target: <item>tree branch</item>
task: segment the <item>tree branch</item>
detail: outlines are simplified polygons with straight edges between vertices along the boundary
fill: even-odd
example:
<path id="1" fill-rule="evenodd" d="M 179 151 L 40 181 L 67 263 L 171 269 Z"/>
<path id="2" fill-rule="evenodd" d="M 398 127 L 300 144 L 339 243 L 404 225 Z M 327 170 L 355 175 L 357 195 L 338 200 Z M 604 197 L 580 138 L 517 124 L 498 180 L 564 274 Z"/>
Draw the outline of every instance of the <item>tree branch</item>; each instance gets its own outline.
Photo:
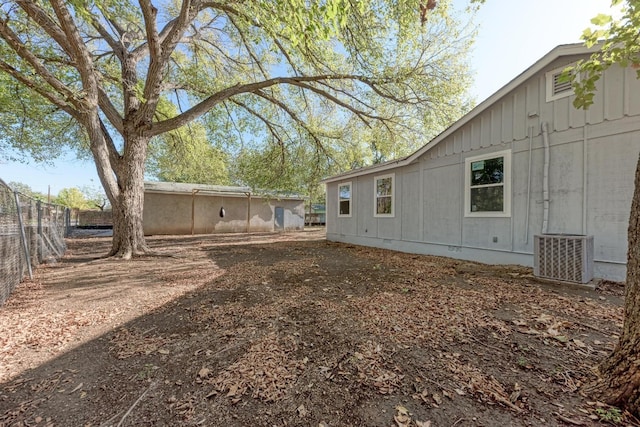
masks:
<path id="1" fill-rule="evenodd" d="M 314 141 L 317 147 L 322 149 L 324 152 L 324 148 L 322 143 L 318 137 L 298 115 L 292 110 L 283 102 L 267 94 L 263 91 L 256 91 L 255 93 L 259 96 L 268 101 L 287 113 L 297 124 L 303 128 Z"/>
<path id="2" fill-rule="evenodd" d="M 64 33 L 60 28 L 57 23 L 53 21 L 45 10 L 32 1 L 22 0 L 17 0 L 16 2 L 26 13 L 30 18 L 34 21 L 48 34 L 53 38 L 56 42 L 67 54 L 71 56 L 69 41 Z"/>
<path id="3" fill-rule="evenodd" d="M 51 73 L 48 70 L 44 65 L 22 42 L 18 37 L 8 26 L 6 21 L 2 20 L 0 23 L 0 36 L 6 41 L 8 46 L 21 58 L 34 68 L 37 74 L 41 76 L 47 83 L 67 101 L 75 105 L 77 101 L 73 91 Z M 16 69 L 12 68 L 16 73 Z M 60 106 L 57 102 L 56 105 Z M 15 77 L 15 74 L 11 74 Z"/>
<path id="4" fill-rule="evenodd" d="M 98 104 L 98 82 L 91 55 L 87 47 L 84 43 L 77 27 L 74 22 L 72 17 L 63 0 L 51 0 L 51 4 L 55 13 L 59 20 L 63 31 L 70 42 L 70 55 L 76 64 L 76 68 L 79 72 L 85 95 L 81 101 L 86 104 L 89 109 L 97 108 Z"/>
<path id="5" fill-rule="evenodd" d="M 217 104 L 236 95 L 247 93 L 253 93 L 259 90 L 278 85 L 288 84 L 311 90 L 339 105 L 355 113 L 360 113 L 359 117 L 366 123 L 366 118 L 377 119 L 381 119 L 379 117 L 362 112 L 343 102 L 327 92 L 306 84 L 308 82 L 330 81 L 333 80 L 357 80 L 361 81 L 364 77 L 355 75 L 338 75 L 297 76 L 295 77 L 277 77 L 258 82 L 243 84 L 237 84 L 222 90 L 210 96 L 196 105 L 177 116 L 170 119 L 152 124 L 150 128 L 145 132 L 146 135 L 152 137 L 177 128 L 201 116 L 207 112 Z"/>
<path id="6" fill-rule="evenodd" d="M 124 55 L 125 49 L 123 44 L 121 40 L 116 41 L 107 30 L 99 21 L 99 20 L 92 15 L 92 19 L 90 21 L 92 26 L 111 48 L 116 57 L 122 61 Z"/>
<path id="7" fill-rule="evenodd" d="M 0 69 L 10 75 L 26 87 L 34 91 L 57 107 L 64 111 L 76 119 L 80 118 L 79 113 L 75 110 L 63 99 L 57 97 L 49 91 L 43 89 L 32 80 L 27 78 L 15 68 L 3 61 L 0 61 Z"/>
<path id="8" fill-rule="evenodd" d="M 137 121 L 150 124 L 157 104 L 162 86 L 163 73 L 169 59 L 190 23 L 198 12 L 197 8 L 192 5 L 191 0 L 183 0 L 179 16 L 170 25 L 169 30 L 164 39 L 160 42 L 155 21 L 157 10 L 150 4 L 149 0 L 139 0 L 143 13 L 149 46 L 150 60 L 143 94 L 144 94 L 145 101 L 138 114 Z"/>
<path id="9" fill-rule="evenodd" d="M 100 108 L 105 115 L 109 121 L 120 134 L 124 132 L 123 119 L 106 92 L 102 87 L 98 88 L 99 93 L 98 102 Z"/>

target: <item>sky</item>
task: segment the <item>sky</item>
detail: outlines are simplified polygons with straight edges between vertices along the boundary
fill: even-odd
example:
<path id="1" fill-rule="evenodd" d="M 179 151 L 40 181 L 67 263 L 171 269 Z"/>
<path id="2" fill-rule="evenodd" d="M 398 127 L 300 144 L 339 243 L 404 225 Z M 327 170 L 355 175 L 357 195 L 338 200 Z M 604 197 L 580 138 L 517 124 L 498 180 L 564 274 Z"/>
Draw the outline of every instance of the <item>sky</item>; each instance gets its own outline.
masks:
<path id="1" fill-rule="evenodd" d="M 590 19 L 600 13 L 609 13 L 611 0 L 487 0 L 477 14 L 475 22 L 478 27 L 478 33 L 470 62 L 475 74 L 475 82 L 469 91 L 479 104 L 558 45 L 577 42 L 584 29 L 590 26 Z M 76 160 L 70 155 L 50 166 L 36 164 L 0 163 L 0 178 L 6 182 L 20 182 L 28 185 L 34 190 L 45 194 L 49 192 L 54 195 L 64 188 L 89 186 L 97 189 L 101 187 L 94 165 L 90 162 Z M 454 0 L 454 4 L 462 8 L 467 0 Z"/>

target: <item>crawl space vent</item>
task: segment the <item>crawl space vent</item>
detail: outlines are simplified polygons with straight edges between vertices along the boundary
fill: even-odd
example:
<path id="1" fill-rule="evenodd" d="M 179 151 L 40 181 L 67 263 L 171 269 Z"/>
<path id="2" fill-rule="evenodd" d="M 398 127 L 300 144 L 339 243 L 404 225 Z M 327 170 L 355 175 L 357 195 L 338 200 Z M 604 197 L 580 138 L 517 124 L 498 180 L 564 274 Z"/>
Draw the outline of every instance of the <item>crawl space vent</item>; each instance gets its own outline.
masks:
<path id="1" fill-rule="evenodd" d="M 593 277 L 593 236 L 557 234 L 534 235 L 534 276 L 578 283 L 588 283 Z"/>

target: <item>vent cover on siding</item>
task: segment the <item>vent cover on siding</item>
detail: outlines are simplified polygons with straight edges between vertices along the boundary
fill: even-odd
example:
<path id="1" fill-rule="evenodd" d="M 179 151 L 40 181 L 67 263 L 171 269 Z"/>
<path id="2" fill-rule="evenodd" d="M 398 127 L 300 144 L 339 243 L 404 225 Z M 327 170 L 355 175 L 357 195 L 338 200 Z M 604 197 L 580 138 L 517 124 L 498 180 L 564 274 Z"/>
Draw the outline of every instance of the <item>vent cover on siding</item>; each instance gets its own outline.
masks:
<path id="1" fill-rule="evenodd" d="M 588 283 L 593 277 L 593 236 L 567 235 L 536 235 L 534 253 L 534 276 L 578 283 Z"/>
<path id="2" fill-rule="evenodd" d="M 572 86 L 571 81 L 562 81 L 561 78 L 562 73 L 558 73 L 553 75 L 553 82 L 552 95 L 555 96 L 572 90 Z"/>
<path id="3" fill-rule="evenodd" d="M 546 101 L 548 102 L 565 97 L 567 97 L 573 94 L 572 81 L 564 81 L 561 77 L 565 67 L 567 66 L 555 69 L 546 73 Z"/>

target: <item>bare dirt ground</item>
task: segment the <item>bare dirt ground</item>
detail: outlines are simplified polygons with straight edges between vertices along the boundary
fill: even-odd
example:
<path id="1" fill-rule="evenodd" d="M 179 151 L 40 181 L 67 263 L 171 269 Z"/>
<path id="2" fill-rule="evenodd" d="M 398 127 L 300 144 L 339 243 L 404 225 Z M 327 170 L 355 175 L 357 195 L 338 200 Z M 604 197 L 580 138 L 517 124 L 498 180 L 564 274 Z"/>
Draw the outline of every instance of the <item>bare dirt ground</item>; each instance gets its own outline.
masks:
<path id="1" fill-rule="evenodd" d="M 443 258 L 414 255 L 327 242 L 322 229 L 297 233 L 148 238 L 152 248 L 166 256 L 149 256 L 127 261 L 99 258 L 108 250 L 110 238 L 70 239 L 68 253 L 59 263 L 39 268 L 33 281 L 24 282 L 0 311 L 0 426 L 418 426 L 457 426 L 638 425 L 637 420 L 591 399 L 584 387 L 595 378 L 592 369 L 613 347 L 622 324 L 621 286 L 609 283 L 595 290 L 535 280 L 528 268 L 491 266 Z"/>

